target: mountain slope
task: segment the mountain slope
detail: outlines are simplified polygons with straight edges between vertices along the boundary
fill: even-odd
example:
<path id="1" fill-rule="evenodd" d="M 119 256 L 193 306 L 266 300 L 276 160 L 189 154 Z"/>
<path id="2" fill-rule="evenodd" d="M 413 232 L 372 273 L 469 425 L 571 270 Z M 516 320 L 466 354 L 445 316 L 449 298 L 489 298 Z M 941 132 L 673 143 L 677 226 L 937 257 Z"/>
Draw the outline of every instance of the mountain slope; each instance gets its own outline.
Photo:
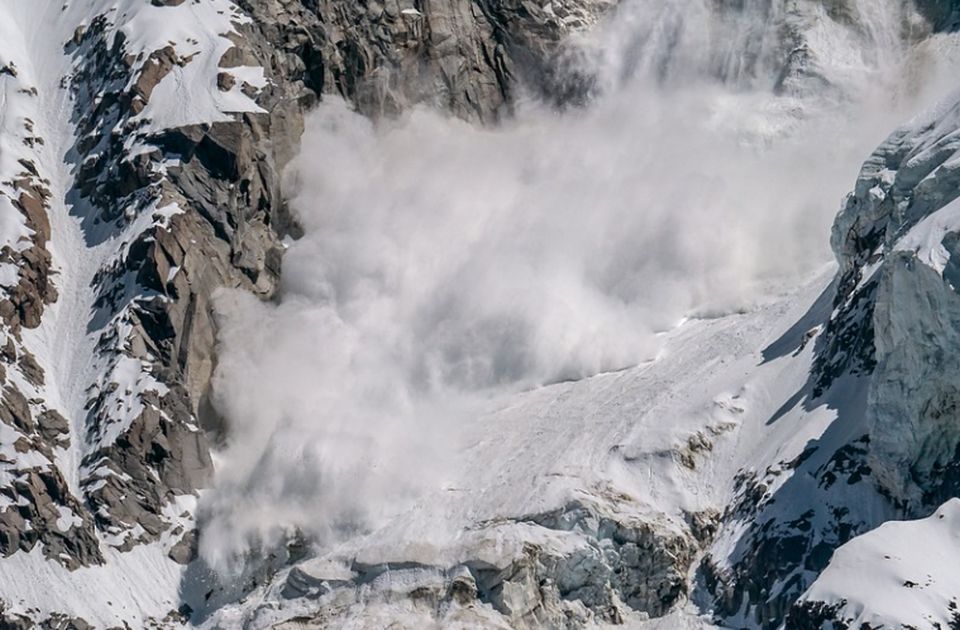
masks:
<path id="1" fill-rule="evenodd" d="M 834 621 L 901 622 L 849 587 L 851 566 L 871 566 L 899 528 L 952 535 L 934 521 L 877 527 L 889 519 L 923 517 L 954 495 L 960 435 L 955 429 L 955 269 L 957 113 L 949 103 L 896 132 L 867 162 L 833 229 L 839 272 L 823 268 L 798 289 L 769 291 L 742 309 L 695 309 L 684 323 L 656 336 L 657 354 L 647 363 L 570 382 L 516 382 L 472 393 L 463 428 L 444 455 L 454 460 L 442 489 L 433 484 L 376 524 L 327 539 L 274 513 L 280 540 L 241 550 L 226 573 L 211 552 L 237 513 L 224 474 L 242 415 L 213 392 L 219 361 L 237 348 L 219 328 L 230 316 L 229 289 L 282 305 L 301 299 L 281 271 L 285 253 L 309 243 L 313 226 L 291 202 L 289 174 L 314 105 L 335 96 L 374 121 L 422 106 L 510 133 L 512 116 L 547 103 L 541 129 L 576 132 L 579 112 L 630 113 L 631 107 L 602 109 L 605 97 L 631 99 L 637 84 L 653 96 L 705 85 L 719 128 L 732 119 L 743 145 L 764 147 L 818 128 L 809 125 L 891 90 L 907 111 L 943 62 L 950 73 L 956 8 L 952 3 L 865 2 L 622 3 L 600 0 L 415 2 L 107 0 L 7 1 L 0 9 L 0 312 L 5 339 L 0 349 L 0 611 L 4 627 L 346 626 L 579 627 L 594 624 L 736 625 L 814 627 Z M 951 619 L 946 570 L 933 598 L 910 609 L 911 619 Z M 912 567 L 902 566 L 886 581 L 913 581 Z M 266 459 L 257 482 L 274 493 Z M 281 460 L 303 445 L 279 444 Z M 309 178 L 303 154 L 294 169 Z"/>
<path id="2" fill-rule="evenodd" d="M 194 554 L 193 493 L 208 483 L 212 470 L 207 432 L 216 440 L 219 422 L 207 399 L 215 344 L 211 296 L 218 286 L 240 287 L 267 298 L 275 291 L 282 250 L 280 238 L 295 227 L 281 202 L 279 174 L 296 150 L 304 112 L 322 91 L 340 91 L 373 113 L 400 98 L 373 86 L 425 57 L 453 31 L 472 52 L 487 46 L 489 64 L 463 76 L 447 62 L 429 71 L 453 81 L 444 97 L 455 111 L 487 120 L 507 106 L 515 53 L 535 61 L 564 30 L 591 16 L 578 6 L 562 12 L 565 22 L 549 15 L 523 18 L 541 29 L 522 42 L 497 42 L 512 31 L 498 20 L 515 20 L 508 6 L 493 15 L 477 15 L 453 5 L 423 14 L 391 3 L 377 14 L 337 5 L 312 8 L 257 3 L 243 9 L 229 2 L 88 2 L 14 2 L 4 5 L 3 81 L 4 266 L 7 385 L 4 390 L 5 469 L 2 550 L 18 585 L 3 593 L 10 619 L 58 612 L 81 613 L 90 621 L 107 625 L 175 613 L 180 566 Z M 111 611 L 102 596 L 85 596 L 90 579 L 83 566 L 110 568 L 92 574 L 134 581 L 128 598 Z M 396 48 L 372 47 L 366 38 L 386 27 Z M 440 95 L 432 91 L 404 96 L 401 103 Z M 52 599 L 37 587 L 62 583 Z M 404 49 L 404 41 L 423 41 L 423 48 Z M 329 29 L 341 23 L 346 40 Z M 474 28 L 472 40 L 459 33 Z M 47 565 L 60 562 L 69 573 Z"/>
<path id="3" fill-rule="evenodd" d="M 951 259 L 957 226 L 956 140 L 958 124 L 956 97 L 894 133 L 865 165 L 857 185 L 834 226 L 834 244 L 841 262 L 840 285 L 832 335 L 851 335 L 850 328 L 863 330 L 864 357 L 851 368 L 863 372 L 870 381 L 864 411 L 866 441 L 855 457 L 900 518 L 930 517 L 923 521 L 884 526 L 845 545 L 790 616 L 872 624 L 955 623 L 956 602 L 951 603 L 951 574 L 921 560 L 929 544 L 936 554 L 949 554 L 954 528 L 947 521 L 955 508 L 957 445 L 954 422 L 956 369 L 949 351 L 957 332 L 955 276 Z M 854 561 L 879 577 L 873 589 L 858 590 L 853 581 L 846 585 L 837 579 Z M 913 594 L 914 571 L 924 571 L 923 585 Z M 906 566 L 886 563 L 887 556 L 907 559 Z M 892 543 L 892 531 L 914 544 Z M 928 593 L 942 588 L 942 599 L 925 599 Z M 881 545 L 888 551 L 880 557 L 871 545 Z M 901 575 L 897 589 L 890 586 Z M 798 628 L 810 621 L 796 621 Z"/>

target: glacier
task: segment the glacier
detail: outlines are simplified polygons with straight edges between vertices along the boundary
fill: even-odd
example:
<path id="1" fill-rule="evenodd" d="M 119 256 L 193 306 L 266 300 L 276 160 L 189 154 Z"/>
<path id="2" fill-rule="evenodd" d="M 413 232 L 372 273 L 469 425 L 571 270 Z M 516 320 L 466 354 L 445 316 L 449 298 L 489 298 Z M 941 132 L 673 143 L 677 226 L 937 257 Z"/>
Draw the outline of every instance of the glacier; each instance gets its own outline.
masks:
<path id="1" fill-rule="evenodd" d="M 960 437 L 956 400 L 958 174 L 957 7 L 939 0 L 582 0 L 522 1 L 158 0 L 7 1 L 0 9 L 0 315 L 6 342 L 0 349 L 0 623 L 3 627 L 416 628 L 746 627 L 803 628 L 957 623 L 953 555 Z"/>

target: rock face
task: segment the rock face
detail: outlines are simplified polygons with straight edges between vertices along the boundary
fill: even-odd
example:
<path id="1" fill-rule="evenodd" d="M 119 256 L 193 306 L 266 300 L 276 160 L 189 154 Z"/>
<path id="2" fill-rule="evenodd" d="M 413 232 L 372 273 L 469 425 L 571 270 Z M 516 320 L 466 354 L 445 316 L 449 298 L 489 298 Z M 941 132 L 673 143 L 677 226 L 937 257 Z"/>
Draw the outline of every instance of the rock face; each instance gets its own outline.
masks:
<path id="1" fill-rule="evenodd" d="M 0 252 L 4 287 L 0 310 L 5 333 L 2 407 L 5 478 L 0 505 L 0 552 L 7 556 L 40 545 L 45 556 L 71 569 L 103 562 L 106 547 L 128 551 L 182 529 L 175 499 L 204 487 L 212 474 L 210 442 L 222 438 L 223 426 L 207 399 L 216 357 L 212 297 L 219 287 L 243 288 L 267 300 L 277 291 L 284 238 L 299 231 L 283 201 L 280 174 L 298 149 L 305 111 L 325 95 L 339 95 L 372 117 L 393 115 L 420 103 L 487 124 L 505 116 L 522 89 L 546 96 L 555 90 L 546 72 L 565 34 L 593 23 L 612 3 L 606 0 L 571 0 L 542 7 L 521 1 L 428 3 L 399 0 L 380 2 L 214 2 L 100 3 L 60 10 L 50 3 L 35 10 L 11 5 L 12 28 L 31 29 L 33 15 L 42 15 L 53 40 L 47 47 L 4 51 L 3 89 L 17 95 L 25 115 L 3 133 L 18 141 L 0 199 L 21 219 L 20 230 Z M 52 362 L 54 350 L 37 339 L 61 337 L 71 324 L 46 318 L 47 307 L 58 300 L 57 271 L 70 286 L 64 307 L 90 316 L 74 328 L 91 339 L 89 369 L 71 373 Z M 75 260 L 55 260 L 46 246 L 52 238 L 62 244 L 72 221 L 80 226 Z M 178 562 L 188 562 L 196 545 L 184 535 L 169 551 Z M 34 123 L 43 107 L 67 113 L 63 119 Z M 38 59 L 51 59 L 62 74 L 42 73 Z M 25 340 L 23 330 L 40 328 L 40 337 Z M 89 361 L 81 343 L 73 363 Z"/>
<path id="2" fill-rule="evenodd" d="M 716 565 L 709 559 L 703 568 L 724 616 L 738 618 L 746 604 L 750 622 L 774 628 L 788 618 L 788 627 L 835 627 L 851 609 L 837 598 L 826 602 L 807 598 L 791 607 L 829 563 L 835 548 L 891 519 L 924 517 L 957 493 L 958 444 L 956 381 L 960 367 L 950 349 L 959 341 L 960 313 L 953 257 L 960 225 L 957 130 L 960 126 L 960 107 L 953 101 L 892 134 L 866 162 L 833 227 L 832 244 L 839 263 L 838 277 L 821 300 L 827 306 L 804 325 L 816 323 L 825 332 L 817 337 L 816 360 L 801 402 L 810 410 L 822 403 L 837 409 L 838 419 L 820 439 L 809 442 L 800 458 L 740 479 L 737 492 L 740 502 L 730 509 L 723 520 L 747 525 L 746 535 L 740 538 L 741 550 Z"/>
<path id="3" fill-rule="evenodd" d="M 300 2 L 240 2 L 240 6 L 253 17 L 253 22 L 241 30 L 247 43 L 261 46 L 260 55 L 251 50 L 245 58 L 240 44 L 225 64 L 266 62 L 279 49 L 284 57 L 283 67 L 275 68 L 285 83 L 295 82 L 314 95 L 332 93 L 354 102 L 360 112 L 375 118 L 400 113 L 413 105 L 426 104 L 469 120 L 491 123 L 507 115 L 517 94 L 525 89 L 549 98 L 562 98 L 567 95 L 557 82 L 555 57 L 563 37 L 572 31 L 590 26 L 616 2 L 612 0 L 568 0 L 540 5 L 519 0 L 431 2 L 394 0 L 347 3 L 332 0 Z"/>
<path id="4" fill-rule="evenodd" d="M 937 30 L 952 31 L 956 31 L 960 26 L 960 5 L 954 0 L 920 0 L 917 4 L 918 8 Z"/>
<path id="5" fill-rule="evenodd" d="M 843 470 L 857 475 L 856 483 L 870 486 L 858 494 L 877 493 L 881 507 L 846 533 L 861 533 L 892 517 L 913 518 L 929 515 L 940 503 L 958 494 L 957 377 L 960 367 L 950 349 L 959 339 L 960 314 L 955 271 L 956 235 L 960 226 L 957 131 L 960 127 L 960 104 L 951 102 L 894 133 L 865 164 L 855 188 L 834 224 L 832 243 L 840 264 L 834 313 L 828 326 L 819 364 L 818 383 L 828 389 L 855 374 L 863 387 L 862 438 L 843 447 Z M 789 612 L 787 627 L 833 627 L 866 624 L 912 624 L 942 618 L 945 626 L 956 622 L 956 604 L 947 597 L 935 607 L 920 613 L 904 604 L 898 613 L 888 602 L 911 595 L 902 592 L 877 595 L 888 587 L 876 586 L 873 599 L 863 600 L 871 589 L 854 590 L 838 581 L 837 575 L 853 562 L 862 563 L 862 576 L 889 570 L 893 565 L 879 557 L 918 558 L 919 549 L 898 551 L 888 536 L 895 529 L 892 523 L 856 539 L 841 549 L 822 576 Z M 955 501 L 945 505 L 930 520 L 901 526 L 913 530 L 940 526 L 939 519 L 955 518 Z M 934 589 L 934 565 L 925 565 L 930 574 L 916 582 L 908 575 L 900 580 L 904 588 Z M 930 536 L 901 533 L 899 540 L 933 540 Z M 949 583 L 954 578 L 938 574 L 937 581 Z M 887 540 L 875 549 L 864 546 Z M 953 552 L 942 548 L 936 554 Z"/>
<path id="6" fill-rule="evenodd" d="M 565 65 L 564 38 L 593 24 L 617 3 L 613 0 L 238 0 L 63 3 L 12 1 L 0 29 L 0 83 L 3 93 L 0 211 L 12 226 L 0 246 L 0 554 L 13 561 L 37 555 L 74 573 L 156 544 L 173 564 L 196 567 L 197 532 L 185 500 L 205 487 L 214 473 L 210 447 L 230 430 L 210 404 L 210 382 L 216 363 L 215 292 L 238 287 L 268 301 L 278 292 L 285 239 L 300 232 L 284 201 L 281 173 L 298 151 L 306 111 L 324 97 L 340 96 L 370 118 L 390 117 L 421 104 L 482 125 L 508 118 L 517 99 L 528 95 L 561 106 L 586 100 L 600 79 Z M 721 514 L 699 512 L 680 523 L 588 501 L 569 503 L 559 510 L 479 524 L 455 558 L 362 555 L 322 558 L 281 569 L 266 587 L 305 608 L 297 625 L 266 605 L 250 607 L 254 625 L 306 626 L 354 617 L 375 626 L 399 607 L 429 623 L 516 628 L 573 628 L 667 614 L 700 590 L 720 621 L 760 627 L 815 627 L 850 620 L 846 599 L 833 601 L 807 590 L 840 546 L 893 516 L 921 516 L 960 491 L 960 432 L 957 427 L 960 326 L 960 270 L 951 258 L 960 248 L 960 104 L 897 131 L 868 161 L 834 228 L 833 245 L 841 266 L 837 280 L 804 329 L 816 345 L 816 364 L 800 405 L 823 401 L 838 408 L 842 419 L 798 456 L 737 475 L 733 503 Z M 762 41 L 743 67 L 707 64 L 717 78 L 747 84 L 775 75 L 771 90 L 785 96 L 842 91 L 844 75 L 818 47 L 818 28 L 846 28 L 873 42 L 881 41 L 856 1 L 770 3 L 760 21 L 775 21 L 775 42 Z M 926 21 L 911 23 L 913 4 L 903 4 L 903 30 L 917 37 L 959 25 L 957 3 L 924 1 L 916 5 Z M 86 627 L 85 621 L 51 611 L 14 611 L 1 601 L 2 626 Z M 714 445 L 702 432 L 686 439 L 677 458 L 691 472 Z M 754 2 L 704 3 L 739 24 Z M 194 611 L 171 604 L 164 625 L 179 626 Z M 51 41 L 35 42 L 33 14 L 44 16 Z M 753 21 L 733 30 L 753 47 Z M 206 601 L 214 591 L 203 581 L 196 592 Z M 32 40 L 8 51 L 2 42 Z"/>
<path id="7" fill-rule="evenodd" d="M 956 250 L 956 200 L 960 193 L 960 174 L 956 166 L 960 152 L 956 129 L 960 126 L 960 106 L 955 104 L 892 135 L 867 162 L 834 228 L 832 243 L 841 263 L 838 320 L 855 308 L 860 321 L 869 321 L 863 334 L 865 352 L 855 368 L 869 374 L 870 386 L 866 413 L 872 438 L 868 459 L 884 492 L 913 515 L 958 493 L 955 477 L 950 474 L 960 441 L 955 426 L 957 395 L 954 379 L 960 367 L 947 349 L 958 340 L 958 296 L 954 287 L 957 278 L 952 257 Z M 834 335 L 845 335 L 844 327 L 834 326 Z"/>

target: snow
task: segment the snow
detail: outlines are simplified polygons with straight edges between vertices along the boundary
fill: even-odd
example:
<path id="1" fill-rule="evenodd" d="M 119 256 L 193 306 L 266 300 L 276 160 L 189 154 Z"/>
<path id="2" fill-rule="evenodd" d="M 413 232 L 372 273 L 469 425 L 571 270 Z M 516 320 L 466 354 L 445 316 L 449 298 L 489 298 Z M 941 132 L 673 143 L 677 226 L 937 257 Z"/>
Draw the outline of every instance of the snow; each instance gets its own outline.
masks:
<path id="1" fill-rule="evenodd" d="M 730 479 L 742 468 L 761 470 L 797 456 L 811 440 L 822 437 L 838 416 L 824 404 L 809 410 L 793 398 L 806 385 L 815 343 L 789 331 L 826 287 L 834 270 L 830 265 L 801 287 L 750 311 L 684 320 L 658 337 L 664 346 L 654 360 L 627 369 L 477 400 L 478 409 L 455 452 L 459 464 L 445 485 L 421 497 L 410 509 L 387 518 L 371 532 L 326 549 L 298 568 L 345 577 L 347 562 L 418 561 L 445 567 L 475 556 L 495 564 L 533 542 L 558 553 L 571 553 L 585 544 L 578 534 L 552 531 L 510 519 L 559 508 L 575 500 L 591 501 L 654 522 L 665 531 L 682 531 L 685 513 L 727 506 L 731 497 Z M 66 198 L 72 178 L 62 158 L 74 140 L 60 79 L 72 69 L 59 48 L 77 25 L 106 9 L 130 50 L 143 64 L 151 51 L 170 44 L 190 62 L 176 67 L 157 86 L 140 117 L 146 133 L 180 125 L 231 120 L 234 113 L 263 111 L 241 90 L 244 83 L 259 90 L 267 85 L 262 68 L 228 68 L 238 83 L 228 93 L 217 89 L 218 60 L 231 45 L 228 37 L 241 15 L 227 0 L 182 3 L 179 7 L 155 7 L 142 0 L 74 0 L 71 4 L 9 0 L 0 7 L 0 64 L 15 60 L 19 76 L 0 75 L 0 180 L 18 172 L 18 157 L 35 158 L 51 180 L 53 237 L 50 247 L 59 271 L 60 301 L 51 306 L 40 329 L 23 333 L 25 342 L 48 369 L 47 384 L 37 394 L 72 421 L 72 446 L 56 460 L 78 497 L 84 455 L 113 443 L 143 409 L 141 393 L 166 391 L 139 360 L 122 355 L 98 359 L 95 344 L 101 330 L 114 330 L 121 343 L 127 331 L 120 317 L 105 322 L 99 331 L 86 330 L 94 299 L 91 282 L 99 269 L 117 263 L 136 236 L 184 211 L 176 203 L 129 208 L 133 219 L 125 231 L 90 248 Z M 960 559 L 960 501 L 951 501 L 925 522 L 887 524 L 841 549 L 808 598 L 847 598 L 865 620 L 868 609 L 879 617 L 919 623 L 930 610 L 947 610 L 948 596 L 960 591 L 960 578 L 949 575 Z M 171 530 L 158 542 L 123 553 L 107 548 L 107 565 L 70 571 L 44 557 L 39 548 L 0 561 L 0 583 L 12 613 L 68 611 L 102 627 L 125 622 L 137 627 L 178 607 L 186 570 L 165 555 L 175 536 Z M 954 203 L 916 225 L 898 244 L 941 273 L 947 261 L 942 236 L 960 224 L 960 204 Z M 811 34 L 814 45 L 831 53 L 837 75 L 864 66 L 848 41 L 829 31 L 825 20 Z M 0 454 L 16 464 L 0 464 L 0 483 L 9 483 L 13 469 L 50 464 L 40 453 L 15 453 L 13 430 L 0 422 Z M 29 235 L 6 187 L 0 197 L 0 245 L 18 242 Z M 90 438 L 83 419 L 91 385 L 103 392 L 110 419 Z M 693 607 L 648 624 L 652 628 L 707 627 Z M 271 604 L 276 619 L 292 616 L 301 604 L 282 601 L 267 587 L 253 594 L 250 601 Z M 183 527 L 190 527 L 195 498 L 178 497 L 164 515 Z M 249 602 L 222 610 L 212 622 L 229 627 L 247 615 Z M 759 135 L 776 137 L 789 128 L 791 102 L 778 115 Z M 46 141 L 44 148 L 27 150 L 22 140 L 28 115 Z M 732 529 L 714 547 L 719 558 L 733 558 L 740 531 Z M 371 586 L 388 590 L 404 581 L 430 577 L 400 572 Z M 94 489 L 113 471 L 94 461 L 87 470 Z M 66 532 L 80 519 L 61 506 L 56 526 Z M 17 281 L 13 266 L 0 264 L 0 286 Z M 117 544 L 143 531 L 102 535 L 103 542 Z M 400 617 L 403 604 L 377 612 L 386 621 Z M 149 150 L 148 141 L 131 141 L 130 155 Z M 708 452 L 690 450 L 693 442 L 709 445 Z M 786 470 L 776 483 L 785 484 L 793 473 Z M 36 98 L 20 90 L 38 86 Z"/>
<path id="2" fill-rule="evenodd" d="M 836 417 L 836 412 L 823 407 L 808 411 L 798 404 L 774 423 L 768 421 L 806 382 L 812 359 L 812 341 L 800 350 L 801 338 L 784 334 L 826 287 L 835 268 L 827 266 L 803 286 L 754 311 L 711 319 L 691 319 L 664 335 L 664 349 L 659 359 L 633 368 L 490 399 L 478 413 L 458 452 L 459 473 L 442 488 L 421 497 L 415 504 L 366 534 L 319 551 L 303 568 L 349 565 L 353 560 L 371 565 L 388 562 L 414 562 L 429 566 L 449 567 L 472 558 L 499 567 L 528 543 L 567 555 L 586 543 L 578 533 L 549 530 L 522 521 L 528 516 L 560 508 L 575 500 L 597 503 L 604 509 L 653 523 L 662 531 L 682 532 L 684 513 L 714 508 L 722 510 L 732 497 L 729 481 L 740 468 L 762 469 L 798 455 L 812 438 L 820 436 Z M 210 628 L 236 623 L 263 607 L 272 622 L 302 613 L 303 601 L 285 599 L 268 588 L 249 595 L 243 606 L 227 606 L 210 619 Z M 699 433 L 709 436 L 713 451 L 695 457 L 694 469 L 681 464 L 680 454 L 692 436 Z M 709 627 L 692 608 L 651 624 L 655 628 Z M 765 357 L 765 351 L 787 338 L 781 356 Z M 401 609 L 392 610 L 399 620 L 407 618 Z M 731 534 L 726 542 L 735 546 L 737 537 Z"/>
<path id="3" fill-rule="evenodd" d="M 553 508 L 574 495 L 606 483 L 627 494 L 646 512 L 679 518 L 685 512 L 723 505 L 730 488 L 716 480 L 729 479 L 744 465 L 761 468 L 798 449 L 821 425 L 797 410 L 782 423 L 766 424 L 773 413 L 805 383 L 812 353 L 811 343 L 797 359 L 789 356 L 765 363 L 761 353 L 826 285 L 827 272 L 793 295 L 757 311 L 709 320 L 694 320 L 668 334 L 658 360 L 636 368 L 534 390 L 497 403 L 498 408 L 474 423 L 473 447 L 467 454 L 471 462 L 458 486 L 457 503 L 471 505 L 471 520 L 507 513 L 529 513 Z M 694 471 L 677 464 L 676 455 L 694 433 L 717 431 L 713 453 Z M 494 468 L 484 465 L 499 451 L 520 454 Z M 475 496 L 465 501 L 469 487 Z"/>
<path id="4" fill-rule="evenodd" d="M 2 263 L 0 266 L 0 286 L 7 288 L 15 286 L 19 280 L 19 271 L 15 264 L 8 263 Z"/>
<path id="5" fill-rule="evenodd" d="M 155 223 L 165 226 L 169 226 L 170 219 L 175 216 L 184 212 L 184 210 L 176 203 L 171 203 L 157 209 L 149 214 L 151 218 Z"/>
<path id="6" fill-rule="evenodd" d="M 912 521 L 891 521 L 866 534 L 859 536 L 837 550 L 828 566 L 800 600 L 843 603 L 841 617 L 848 620 L 850 627 L 952 627 L 960 617 L 960 527 L 960 499 L 954 498 L 945 503 L 928 518 Z"/>
<path id="7" fill-rule="evenodd" d="M 140 118 L 149 122 L 142 135 L 172 126 L 233 119 L 233 112 L 260 111 L 253 101 L 240 93 L 223 95 L 216 87 L 219 59 L 232 44 L 227 36 L 235 32 L 234 24 L 246 19 L 229 0 L 186 2 L 176 7 L 158 6 L 138 0 L 78 0 L 68 4 L 15 0 L 0 7 L 0 59 L 16 62 L 17 77 L 0 73 L 0 142 L 0 180 L 23 169 L 16 160 L 22 157 L 36 162 L 42 174 L 50 179 L 52 240 L 48 245 L 58 271 L 59 300 L 48 308 L 40 329 L 24 332 L 24 341 L 47 371 L 46 386 L 37 394 L 74 423 L 72 447 L 57 459 L 73 492 L 79 492 L 79 466 L 85 450 L 112 442 L 142 409 L 139 394 L 150 389 L 163 394 L 166 389 L 143 371 L 143 363 L 123 356 L 103 362 L 94 350 L 99 331 L 87 332 L 87 322 L 76 314 L 93 312 L 93 278 L 100 269 L 119 263 L 136 236 L 155 225 L 168 225 L 170 219 L 183 211 L 175 202 L 162 205 L 155 199 L 144 208 L 130 207 L 134 218 L 124 231 L 92 247 L 64 198 L 73 178 L 63 159 L 76 135 L 69 121 L 69 93 L 61 87 L 62 77 L 71 75 L 72 63 L 61 48 L 80 24 L 89 24 L 96 15 L 106 14 L 112 31 L 124 34 L 126 51 L 136 59 L 132 77 L 153 51 L 172 44 L 178 56 L 191 58 L 183 67 L 177 66 L 157 86 Z M 92 444 L 77 436 L 87 435 L 85 405 L 92 382 L 100 389 L 117 388 L 108 396 L 113 419 Z M 28 236 L 20 213 L 8 205 L 12 191 L 5 189 L 0 204 L 0 241 L 14 243 Z M 257 89 L 265 85 L 262 68 L 232 68 L 230 72 Z M 22 142 L 27 117 L 34 135 L 45 137 L 44 145 L 28 149 Z M 0 268 L 0 285 L 16 283 L 16 269 L 4 264 Z M 120 318 L 103 323 L 123 341 L 125 329 Z M 135 142 L 129 146 L 130 156 L 150 149 L 149 143 Z M 21 93 L 24 86 L 37 86 L 37 97 Z"/>
<path id="8" fill-rule="evenodd" d="M 68 532 L 73 526 L 82 524 L 82 519 L 70 509 L 63 506 L 57 506 L 60 515 L 56 523 L 57 528 L 62 532 Z"/>
<path id="9" fill-rule="evenodd" d="M 116 439 L 125 433 L 134 419 L 142 413 L 145 407 L 142 396 L 146 392 L 151 391 L 156 392 L 161 397 L 168 392 L 168 388 L 148 373 L 149 365 L 142 361 L 119 353 L 115 358 L 112 367 L 101 376 L 96 386 L 96 391 L 102 393 L 105 401 L 102 407 L 106 411 L 92 444 L 98 449 L 112 445 Z"/>
<path id="10" fill-rule="evenodd" d="M 21 250 L 31 234 L 20 211 L 12 203 L 20 194 L 13 184 L 24 168 L 20 160 L 35 160 L 34 152 L 25 142 L 26 138 L 34 135 L 30 130 L 31 126 L 28 121 L 35 113 L 36 97 L 25 92 L 35 85 L 35 79 L 32 74 L 30 60 L 25 51 L 26 45 L 23 34 L 14 21 L 0 18 L 0 69 L 10 67 L 12 71 L 0 72 L 0 248 L 9 244 L 14 250 Z M 5 287 L 11 275 L 10 271 L 4 270 L 2 277 Z"/>
<path id="11" fill-rule="evenodd" d="M 68 611 L 99 627 L 114 626 L 125 621 L 135 627 L 146 627 L 148 618 L 160 618 L 179 607 L 178 589 L 182 576 L 182 568 L 168 559 L 163 549 L 156 545 L 143 545 L 123 554 L 111 549 L 106 552 L 107 565 L 83 567 L 72 572 L 45 558 L 39 545 L 28 553 L 17 553 L 0 563 L 0 581 L 3 585 L 3 596 L 8 611 L 17 614 L 41 613 L 41 618 L 55 612 Z"/>
<path id="12" fill-rule="evenodd" d="M 237 35 L 234 25 L 247 19 L 232 2 L 225 0 L 207 0 L 203 2 L 186 2 L 174 7 L 150 5 L 138 0 L 124 0 L 115 6 L 117 29 L 125 34 L 129 52 L 145 60 L 151 52 L 172 44 L 178 57 L 191 59 L 184 66 L 175 65 L 156 87 L 145 108 L 134 120 L 150 121 L 145 131 L 157 131 L 193 124 L 232 120 L 232 113 L 265 111 L 237 88 L 226 93 L 219 92 L 216 85 L 220 57 L 233 46 L 227 35 Z M 263 87 L 265 83 L 261 68 L 239 67 L 226 70 L 256 87 Z"/>
<path id="13" fill-rule="evenodd" d="M 929 215 L 918 223 L 904 236 L 897 243 L 893 251 L 913 251 L 919 260 L 942 275 L 946 266 L 950 259 L 950 255 L 943 245 L 944 238 L 947 234 L 957 232 L 960 228 L 960 198 L 948 204 L 939 210 Z"/>
<path id="14" fill-rule="evenodd" d="M 75 70 L 64 48 L 78 26 L 90 24 L 97 15 L 107 14 L 107 32 L 122 33 L 138 68 L 153 50 L 172 44 L 178 56 L 191 58 L 183 67 L 178 66 L 158 84 L 140 118 L 147 123 L 140 130 L 144 135 L 175 125 L 232 120 L 237 112 L 260 112 L 254 101 L 238 90 L 221 94 L 216 85 L 219 58 L 232 45 L 227 37 L 244 18 L 228 0 L 189 1 L 175 7 L 158 7 L 142 0 L 8 0 L 0 4 L 0 66 L 14 64 L 17 75 L 0 71 L 0 247 L 25 248 L 31 235 L 11 201 L 19 194 L 9 184 L 24 168 L 19 159 L 29 160 L 49 183 L 52 240 L 46 245 L 53 257 L 59 301 L 47 307 L 40 328 L 22 331 L 23 345 L 31 351 L 45 371 L 45 385 L 36 389 L 10 368 L 6 376 L 31 399 L 43 400 L 43 408 L 58 410 L 71 423 L 70 448 L 56 450 L 54 464 L 60 469 L 73 495 L 83 504 L 82 477 L 89 474 L 88 491 L 105 483 L 101 477 L 116 473 L 96 462 L 81 463 L 94 449 L 111 443 L 142 409 L 141 393 L 152 390 L 162 395 L 167 389 L 146 372 L 143 362 L 121 355 L 98 356 L 97 343 L 103 331 L 115 333 L 120 344 L 129 329 L 119 319 L 93 322 L 96 273 L 113 264 L 139 234 L 157 224 L 164 225 L 183 208 L 155 200 L 143 207 L 132 207 L 133 221 L 121 232 L 86 233 L 79 218 L 97 210 L 67 202 L 75 167 L 64 160 L 76 141 L 70 96 L 64 82 Z M 0 578 L 6 610 L 40 619 L 51 613 L 68 611 L 99 627 L 125 625 L 146 627 L 149 618 L 160 619 L 179 607 L 184 568 L 166 556 L 169 549 L 192 524 L 195 497 L 174 497 L 162 516 L 175 525 L 156 542 L 121 553 L 108 545 L 121 543 L 138 532 L 99 533 L 107 564 L 70 571 L 45 557 L 40 545 L 28 553 L 19 552 L 0 561 Z M 52 466 L 39 450 L 20 454 L 12 447 L 18 433 L 0 422 L 0 454 L 7 460 L 0 465 L 0 484 L 9 485 L 21 469 Z M 86 422 L 90 385 L 112 390 L 106 400 L 112 414 L 99 433 L 91 436 Z M 256 90 L 265 86 L 262 69 L 242 67 L 229 70 Z M 54 525 L 65 533 L 81 521 L 77 513 L 59 505 Z M 16 267 L 4 263 L 0 267 L 0 286 L 10 286 L 18 281 Z M 140 137 L 129 144 L 130 156 L 151 149 Z M 3 497 L 0 510 L 10 505 Z"/>
<path id="15" fill-rule="evenodd" d="M 179 592 L 187 569 L 167 558 L 167 548 L 176 541 L 175 528 L 165 533 L 157 544 L 135 546 L 130 552 L 123 552 L 110 548 L 105 550 L 105 564 L 69 571 L 61 565 L 46 559 L 40 546 L 27 553 L 17 553 L 0 561 L 0 582 L 3 586 L 3 598 L 9 612 L 45 617 L 51 613 L 69 611 L 97 627 L 112 627 L 126 623 L 134 627 L 148 627 L 150 619 L 159 620 L 180 607 L 182 601 Z M 165 510 L 164 515 L 181 528 L 192 528 L 192 519 L 179 516 L 194 511 L 196 497 L 177 497 Z M 61 517 L 57 524 L 64 531 L 77 517 L 61 509 Z"/>

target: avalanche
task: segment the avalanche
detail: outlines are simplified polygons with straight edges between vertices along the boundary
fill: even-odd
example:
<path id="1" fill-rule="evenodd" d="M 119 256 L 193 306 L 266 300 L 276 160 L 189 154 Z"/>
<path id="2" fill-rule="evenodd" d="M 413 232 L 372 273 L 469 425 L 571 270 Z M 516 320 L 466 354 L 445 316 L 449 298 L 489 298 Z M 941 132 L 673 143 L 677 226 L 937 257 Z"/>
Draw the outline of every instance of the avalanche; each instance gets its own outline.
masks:
<path id="1" fill-rule="evenodd" d="M 0 627 L 374 627 L 782 627 L 956 623 L 957 498 L 960 308 L 957 295 L 958 149 L 957 60 L 954 12 L 931 0 L 658 0 L 514 2 L 134 0 L 6 1 L 0 7 L 0 350 Z"/>

